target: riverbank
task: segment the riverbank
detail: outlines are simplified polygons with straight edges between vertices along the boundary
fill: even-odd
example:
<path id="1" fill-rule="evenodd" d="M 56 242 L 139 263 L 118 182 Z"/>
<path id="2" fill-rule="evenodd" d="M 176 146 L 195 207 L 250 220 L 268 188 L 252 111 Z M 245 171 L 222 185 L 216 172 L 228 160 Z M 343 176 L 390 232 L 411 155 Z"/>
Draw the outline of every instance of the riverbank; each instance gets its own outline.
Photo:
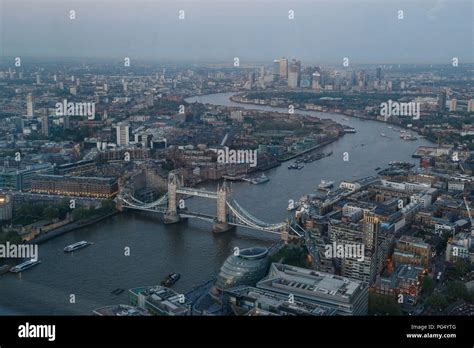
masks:
<path id="1" fill-rule="evenodd" d="M 281 159 L 277 159 L 282 163 L 291 160 L 307 153 L 314 151 L 330 144 L 342 138 L 342 136 L 341 136 L 337 138 L 332 138 L 327 140 L 308 149 L 302 151 L 296 154 Z"/>
<path id="2" fill-rule="evenodd" d="M 385 124 L 396 126 L 403 129 L 412 131 L 416 133 L 421 137 L 425 138 L 429 142 L 434 144 L 435 142 L 430 140 L 423 135 L 420 130 L 416 130 L 401 124 L 384 120 L 381 120 L 377 118 L 373 118 L 362 115 L 358 115 L 353 112 L 349 112 L 342 110 L 339 111 L 326 109 L 324 110 L 314 110 L 298 107 L 294 107 L 295 110 L 302 111 L 311 111 L 321 113 L 326 113 L 331 114 L 338 113 L 345 116 L 355 118 L 364 121 L 373 121 Z M 237 97 L 241 97 L 244 93 L 240 92 L 229 97 L 229 100 L 235 103 L 245 105 L 253 105 L 263 107 L 267 107 L 282 108 L 282 106 L 272 106 L 267 103 L 263 104 L 252 102 L 244 102 Z"/>
<path id="3" fill-rule="evenodd" d="M 354 113 L 349 113 L 342 110 L 338 111 L 328 109 L 314 110 L 298 107 L 294 107 L 294 110 L 305 111 L 309 111 L 321 113 L 326 113 L 331 114 L 338 113 L 345 116 L 352 117 L 362 120 L 379 121 L 377 122 L 388 123 L 398 125 L 398 124 L 388 122 L 372 118 L 367 117 L 362 115 L 358 115 Z M 238 104 L 249 105 L 254 105 L 263 107 L 282 108 L 284 107 L 280 105 L 271 105 L 268 103 L 265 104 L 257 103 L 251 101 L 245 102 L 239 99 L 243 94 L 242 92 L 229 96 L 229 100 L 233 102 Z"/>
<path id="4" fill-rule="evenodd" d="M 119 213 L 119 210 L 111 213 L 101 216 L 85 220 L 76 221 L 62 226 L 47 232 L 39 235 L 31 240 L 24 242 L 24 244 L 39 244 L 44 243 L 52 239 L 73 231 L 81 229 L 81 228 L 90 226 L 109 218 Z M 0 266 L 9 265 L 17 263 L 19 259 L 2 259 L 2 262 L 0 262 Z M 7 274 L 8 272 L 3 273 Z"/>
<path id="5" fill-rule="evenodd" d="M 24 244 L 40 244 L 45 242 L 51 239 L 69 232 L 93 225 L 108 218 L 120 213 L 119 210 L 111 213 L 101 216 L 85 220 L 81 220 L 70 223 L 66 225 L 39 235 L 31 240 L 28 241 Z"/>

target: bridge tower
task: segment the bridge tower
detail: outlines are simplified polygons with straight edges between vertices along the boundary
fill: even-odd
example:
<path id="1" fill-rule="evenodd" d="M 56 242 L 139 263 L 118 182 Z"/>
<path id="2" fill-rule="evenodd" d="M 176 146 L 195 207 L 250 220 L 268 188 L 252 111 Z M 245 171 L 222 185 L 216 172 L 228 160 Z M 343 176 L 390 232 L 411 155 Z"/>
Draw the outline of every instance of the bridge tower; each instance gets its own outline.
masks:
<path id="1" fill-rule="evenodd" d="M 176 223 L 180 221 L 180 217 L 177 211 L 177 190 L 179 183 L 179 177 L 175 173 L 170 173 L 168 177 L 168 207 L 166 212 L 164 215 L 164 224 L 171 224 Z"/>
<path id="2" fill-rule="evenodd" d="M 291 221 L 288 219 L 287 218 L 285 226 L 281 227 L 280 232 L 280 240 L 285 242 L 285 244 L 291 239 L 291 235 L 289 233 Z"/>
<path id="3" fill-rule="evenodd" d="M 123 212 L 124 209 L 123 204 L 121 200 L 122 199 L 116 198 L 113 200 L 115 201 L 116 209 L 121 212 Z"/>
<path id="4" fill-rule="evenodd" d="M 230 186 L 229 187 L 225 181 L 222 185 L 217 187 L 217 221 L 213 225 L 212 230 L 214 233 L 218 233 L 225 232 L 235 227 L 236 226 L 229 225 L 227 220 L 228 212 L 227 201 L 231 198 L 232 194 L 232 190 Z"/>

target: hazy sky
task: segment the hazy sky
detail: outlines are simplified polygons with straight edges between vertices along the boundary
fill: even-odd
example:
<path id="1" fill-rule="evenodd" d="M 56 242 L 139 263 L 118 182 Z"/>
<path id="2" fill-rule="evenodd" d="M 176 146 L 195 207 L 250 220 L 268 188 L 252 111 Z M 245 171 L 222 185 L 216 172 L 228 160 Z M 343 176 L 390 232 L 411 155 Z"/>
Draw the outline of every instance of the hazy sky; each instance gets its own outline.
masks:
<path id="1" fill-rule="evenodd" d="M 406 1 L 374 0 L 186 0 L 0 0 L 0 56 L 78 57 L 102 57 L 106 58 L 129 57 L 133 59 L 174 59 L 182 61 L 209 60 L 224 61 L 239 57 L 243 63 L 247 60 L 269 61 L 280 56 L 297 57 L 305 61 L 322 63 L 339 62 L 346 56 L 353 63 L 449 63 L 453 57 L 458 57 L 460 62 L 474 62 L 473 34 L 474 13 L 473 0 L 410 0 Z M 76 10 L 76 20 L 69 20 L 69 10 Z M 185 10 L 185 20 L 178 20 L 179 10 Z M 288 10 L 294 10 L 295 19 L 288 19 Z M 404 19 L 398 19 L 398 10 L 403 10 Z"/>

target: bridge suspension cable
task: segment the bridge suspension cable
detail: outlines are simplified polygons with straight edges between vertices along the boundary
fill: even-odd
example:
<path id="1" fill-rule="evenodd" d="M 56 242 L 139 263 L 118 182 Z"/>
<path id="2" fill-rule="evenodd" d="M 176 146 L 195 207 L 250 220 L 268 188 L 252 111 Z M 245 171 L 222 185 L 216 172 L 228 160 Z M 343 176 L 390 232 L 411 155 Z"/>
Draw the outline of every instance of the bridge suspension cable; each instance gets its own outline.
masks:
<path id="1" fill-rule="evenodd" d="M 298 237 L 302 237 L 304 236 L 300 233 L 294 228 L 290 225 L 291 226 L 289 226 L 292 231 L 298 235 Z M 302 228 L 297 224 L 297 225 L 299 227 L 300 227 L 301 230 Z M 304 234 L 304 229 L 303 232 Z"/>
<path id="2" fill-rule="evenodd" d="M 230 201 L 232 202 L 227 202 L 227 205 L 234 215 L 242 222 L 250 227 L 262 230 L 279 234 L 280 229 L 286 226 L 286 223 L 270 224 L 264 222 L 260 220 L 253 216 L 244 209 L 234 200 Z"/>
<path id="3" fill-rule="evenodd" d="M 274 224 L 270 224 L 260 220 L 243 208 L 238 202 L 231 198 L 230 200 L 225 202 L 231 213 L 238 223 L 251 228 L 276 234 L 281 234 L 282 229 L 286 227 L 287 223 L 283 222 Z M 169 198 L 167 193 L 155 201 L 148 203 L 143 202 L 129 194 L 122 194 L 119 199 L 125 204 L 125 207 L 141 210 L 146 210 L 166 212 L 166 205 Z M 178 188 L 176 191 L 177 193 L 210 198 L 217 198 L 217 194 L 203 190 L 186 188 Z M 187 213 L 191 217 L 195 217 L 209 220 L 212 217 L 205 214 L 193 213 Z M 301 234 L 293 229 L 296 234 L 301 237 Z"/>
<path id="4" fill-rule="evenodd" d="M 122 197 L 121 200 L 131 207 L 138 209 L 152 209 L 159 206 L 166 204 L 166 203 L 168 199 L 168 194 L 166 193 L 165 195 L 161 197 L 157 200 L 153 202 L 147 203 L 145 203 L 141 201 L 130 195 L 125 196 L 128 198 Z M 130 202 L 127 198 L 133 201 L 134 203 Z"/>

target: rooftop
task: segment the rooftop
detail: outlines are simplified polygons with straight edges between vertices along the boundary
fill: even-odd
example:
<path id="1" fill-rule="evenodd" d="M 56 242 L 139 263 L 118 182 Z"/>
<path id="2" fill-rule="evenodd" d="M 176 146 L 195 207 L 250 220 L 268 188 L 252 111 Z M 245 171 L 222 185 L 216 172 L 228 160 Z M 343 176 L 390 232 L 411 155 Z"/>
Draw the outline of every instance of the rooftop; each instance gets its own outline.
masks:
<path id="1" fill-rule="evenodd" d="M 260 247 L 255 247 L 251 248 L 247 248 L 239 251 L 239 256 L 244 258 L 247 259 L 259 259 L 265 257 L 268 253 L 268 249 Z"/>
<path id="2" fill-rule="evenodd" d="M 424 271 L 422 267 L 418 267 L 411 265 L 403 264 L 399 266 L 398 266 L 395 272 L 398 278 L 408 279 L 413 280 L 417 280 L 420 273 Z"/>
<path id="3" fill-rule="evenodd" d="M 190 303 L 185 297 L 184 303 L 180 303 L 180 295 L 175 291 L 169 288 L 161 286 L 149 286 L 147 287 L 141 287 L 130 289 L 129 292 L 132 295 L 136 296 L 143 295 L 147 303 L 157 310 L 164 312 L 168 312 L 177 315 L 184 315 L 189 311 Z"/>
<path id="4" fill-rule="evenodd" d="M 93 313 L 100 316 L 149 316 L 150 314 L 143 308 L 120 304 L 121 305 L 115 305 L 107 306 L 95 309 Z"/>
<path id="5" fill-rule="evenodd" d="M 35 179 L 44 179 L 57 180 L 78 181 L 97 181 L 107 183 L 113 183 L 117 180 L 116 179 L 111 177 L 90 177 L 70 176 L 42 174 L 40 175 L 35 176 Z"/>
<path id="6" fill-rule="evenodd" d="M 424 242 L 424 240 L 422 238 L 405 235 L 404 235 L 400 237 L 399 242 L 400 243 L 407 244 L 411 244 L 420 247 L 425 248 L 429 248 L 430 246 L 428 243 Z"/>
<path id="7" fill-rule="evenodd" d="M 245 298 L 245 303 L 252 300 L 264 306 L 257 306 L 255 307 L 271 308 L 275 311 L 280 312 L 289 313 L 297 315 L 334 315 L 336 309 L 326 306 L 309 302 L 303 299 L 295 299 L 293 304 L 288 302 L 288 296 L 274 292 L 249 286 L 239 286 L 227 290 L 224 292 L 228 295 L 240 297 L 241 296 Z"/>
<path id="8" fill-rule="evenodd" d="M 363 282 L 336 275 L 288 265 L 285 264 L 273 263 L 270 268 L 269 275 L 258 283 L 257 287 L 262 288 L 266 288 L 278 291 L 278 289 L 285 290 L 296 295 L 306 295 L 320 297 L 333 297 L 334 300 L 348 302 L 365 286 Z"/>

